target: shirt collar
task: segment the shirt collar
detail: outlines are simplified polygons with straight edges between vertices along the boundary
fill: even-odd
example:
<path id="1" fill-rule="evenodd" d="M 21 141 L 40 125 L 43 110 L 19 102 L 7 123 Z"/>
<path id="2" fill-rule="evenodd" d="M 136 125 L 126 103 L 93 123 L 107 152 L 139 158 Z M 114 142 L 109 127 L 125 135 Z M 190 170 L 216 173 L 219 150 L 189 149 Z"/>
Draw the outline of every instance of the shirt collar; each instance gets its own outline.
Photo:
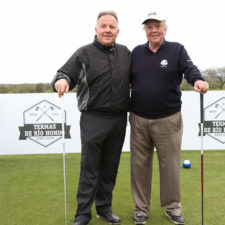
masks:
<path id="1" fill-rule="evenodd" d="M 149 41 L 147 41 L 144 45 L 144 47 L 148 49 L 150 52 L 151 50 L 149 47 Z M 158 50 L 162 48 L 166 45 L 166 40 L 164 39 L 161 45 Z"/>

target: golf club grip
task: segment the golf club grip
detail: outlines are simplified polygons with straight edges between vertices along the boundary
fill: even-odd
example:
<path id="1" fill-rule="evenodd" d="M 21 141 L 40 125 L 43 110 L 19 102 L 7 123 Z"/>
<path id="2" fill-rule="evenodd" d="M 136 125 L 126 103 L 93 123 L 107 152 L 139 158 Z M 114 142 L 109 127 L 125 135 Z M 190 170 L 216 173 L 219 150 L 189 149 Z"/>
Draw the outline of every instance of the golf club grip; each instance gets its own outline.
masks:
<path id="1" fill-rule="evenodd" d="M 200 94 L 200 116 L 201 114 L 200 119 L 201 123 L 205 122 L 204 121 L 204 114 L 203 110 L 204 106 L 204 99 L 203 94 Z"/>

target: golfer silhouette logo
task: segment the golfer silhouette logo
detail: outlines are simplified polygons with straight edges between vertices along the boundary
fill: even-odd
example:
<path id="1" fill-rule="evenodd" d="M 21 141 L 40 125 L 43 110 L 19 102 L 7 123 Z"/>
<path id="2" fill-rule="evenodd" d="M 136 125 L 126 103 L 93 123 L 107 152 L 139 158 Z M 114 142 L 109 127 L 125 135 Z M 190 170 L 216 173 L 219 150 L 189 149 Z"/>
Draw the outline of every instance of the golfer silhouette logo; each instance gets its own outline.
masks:
<path id="1" fill-rule="evenodd" d="M 62 138 L 62 133 L 61 112 L 61 108 L 53 104 L 46 100 L 42 100 L 44 101 L 39 102 L 23 112 L 24 126 L 20 127 L 19 126 L 20 134 L 19 140 L 25 140 L 29 139 L 45 147 L 47 147 L 52 144 L 58 140 Z M 71 138 L 69 133 L 70 127 L 69 125 L 66 125 L 66 120 L 65 121 L 65 138 Z M 66 115 L 65 118 L 66 119 Z"/>
<path id="2" fill-rule="evenodd" d="M 205 118 L 203 131 L 204 135 L 207 135 L 222 143 L 223 145 L 225 142 L 225 97 L 220 98 L 222 99 L 217 100 L 208 106 L 204 109 L 204 118 Z"/>

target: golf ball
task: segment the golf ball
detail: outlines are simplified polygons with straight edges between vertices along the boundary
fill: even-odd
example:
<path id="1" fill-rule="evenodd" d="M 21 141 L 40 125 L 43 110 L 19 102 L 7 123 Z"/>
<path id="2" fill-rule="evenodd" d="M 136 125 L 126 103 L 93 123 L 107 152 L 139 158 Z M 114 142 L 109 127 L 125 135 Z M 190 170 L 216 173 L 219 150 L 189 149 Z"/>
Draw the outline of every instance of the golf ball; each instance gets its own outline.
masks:
<path id="1" fill-rule="evenodd" d="M 191 166 L 191 161 L 189 160 L 184 160 L 183 163 L 183 168 L 190 168 Z"/>

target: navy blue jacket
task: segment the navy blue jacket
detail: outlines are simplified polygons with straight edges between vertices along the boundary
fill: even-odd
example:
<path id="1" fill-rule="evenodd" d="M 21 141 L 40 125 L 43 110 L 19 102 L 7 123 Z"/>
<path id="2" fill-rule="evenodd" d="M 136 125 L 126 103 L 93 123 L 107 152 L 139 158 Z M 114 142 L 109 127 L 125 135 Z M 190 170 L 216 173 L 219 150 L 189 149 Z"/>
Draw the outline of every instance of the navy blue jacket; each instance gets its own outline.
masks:
<path id="1" fill-rule="evenodd" d="M 131 111 L 140 116 L 145 118 L 152 119 L 162 118 L 173 114 L 181 110 L 181 94 L 180 85 L 182 81 L 183 75 L 190 84 L 194 85 L 195 81 L 200 80 L 204 80 L 199 70 L 192 62 L 183 45 L 173 42 L 164 41 L 156 53 L 152 52 L 149 48 L 148 41 L 146 44 L 135 47 L 132 52 L 131 75 L 131 86 L 132 90 L 131 97 Z"/>

